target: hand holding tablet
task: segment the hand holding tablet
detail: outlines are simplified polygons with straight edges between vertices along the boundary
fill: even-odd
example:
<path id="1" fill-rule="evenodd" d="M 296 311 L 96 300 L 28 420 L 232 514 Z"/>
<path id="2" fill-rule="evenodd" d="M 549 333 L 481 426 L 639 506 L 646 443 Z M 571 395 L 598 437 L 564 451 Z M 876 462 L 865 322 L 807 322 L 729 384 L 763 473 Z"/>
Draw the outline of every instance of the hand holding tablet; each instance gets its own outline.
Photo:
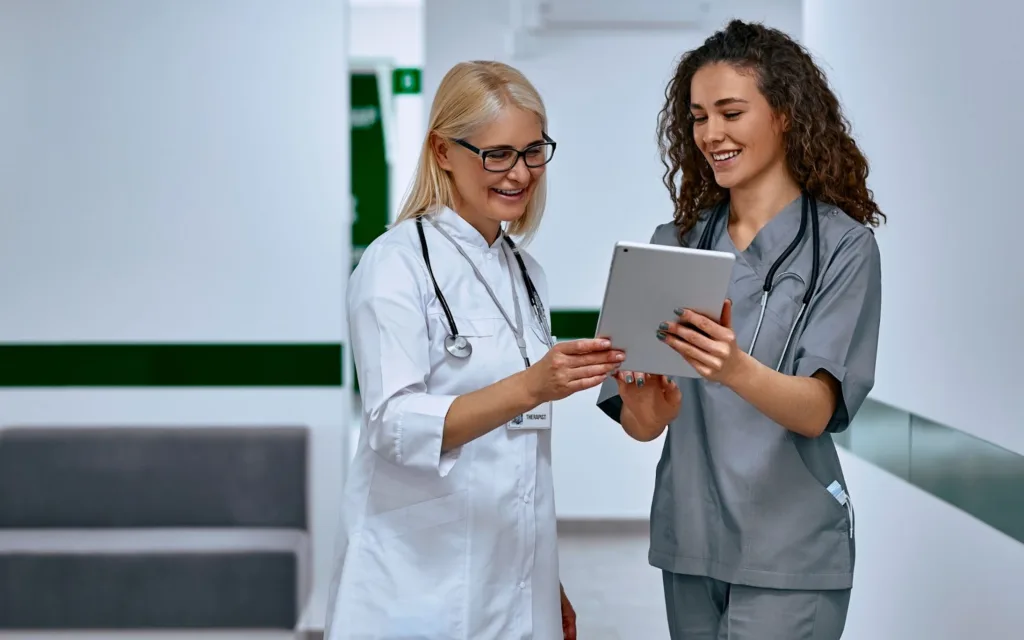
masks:
<path id="1" fill-rule="evenodd" d="M 735 257 L 732 253 L 622 241 L 616 244 L 610 269 L 596 335 L 610 339 L 614 348 L 624 350 L 627 356 L 621 366 L 621 371 L 635 371 L 666 376 L 699 377 L 703 374 L 696 369 L 675 349 L 665 344 L 659 335 L 660 326 L 678 316 L 685 309 L 720 323 Z M 703 333 L 692 321 L 689 326 Z"/>

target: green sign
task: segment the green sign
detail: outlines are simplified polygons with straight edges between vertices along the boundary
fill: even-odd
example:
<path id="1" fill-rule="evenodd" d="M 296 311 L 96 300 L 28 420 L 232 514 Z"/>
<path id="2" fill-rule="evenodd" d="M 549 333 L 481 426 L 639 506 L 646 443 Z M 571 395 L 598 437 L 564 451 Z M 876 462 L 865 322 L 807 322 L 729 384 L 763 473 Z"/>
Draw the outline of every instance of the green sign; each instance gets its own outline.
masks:
<path id="1" fill-rule="evenodd" d="M 353 268 L 358 261 L 363 249 L 386 230 L 389 218 L 389 170 L 387 159 L 379 89 L 377 75 L 371 72 L 351 74 L 351 110 L 350 114 L 351 138 L 351 186 L 354 203 L 352 234 Z"/>
<path id="2" fill-rule="evenodd" d="M 421 73 L 420 69 L 412 68 L 398 68 L 393 70 L 392 78 L 393 80 L 393 93 L 397 95 L 406 94 L 419 94 L 421 91 Z"/>
<path id="3" fill-rule="evenodd" d="M 389 222 L 389 176 L 381 99 L 381 87 L 376 73 L 371 71 L 354 71 L 350 80 L 350 100 L 351 186 L 354 207 L 351 233 L 352 245 L 352 268 L 354 269 L 366 247 L 386 230 Z M 421 90 L 421 71 L 415 68 L 399 68 L 392 71 L 392 94 L 419 94 Z M 354 379 L 354 387 L 358 393 L 358 380 Z"/>

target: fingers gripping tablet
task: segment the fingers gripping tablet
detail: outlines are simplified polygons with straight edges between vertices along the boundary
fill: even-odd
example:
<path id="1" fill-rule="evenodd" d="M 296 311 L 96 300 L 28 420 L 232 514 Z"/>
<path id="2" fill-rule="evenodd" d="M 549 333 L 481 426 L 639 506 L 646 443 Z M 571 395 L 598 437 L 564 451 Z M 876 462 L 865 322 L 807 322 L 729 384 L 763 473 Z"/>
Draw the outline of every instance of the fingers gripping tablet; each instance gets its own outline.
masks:
<path id="1" fill-rule="evenodd" d="M 690 309 L 714 319 L 719 317 L 726 297 L 735 259 L 733 253 L 621 241 L 615 245 L 596 335 L 610 339 L 614 348 L 624 350 L 626 355 L 621 369 L 671 376 L 700 377 L 682 357 L 659 341 L 656 334 L 659 324 L 682 308 Z"/>

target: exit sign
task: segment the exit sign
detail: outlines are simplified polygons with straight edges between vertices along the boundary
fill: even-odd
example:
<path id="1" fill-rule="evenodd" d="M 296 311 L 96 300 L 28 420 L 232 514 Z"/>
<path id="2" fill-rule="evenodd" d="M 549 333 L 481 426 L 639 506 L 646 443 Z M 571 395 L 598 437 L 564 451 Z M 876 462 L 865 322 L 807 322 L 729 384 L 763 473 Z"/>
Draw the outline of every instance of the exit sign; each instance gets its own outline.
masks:
<path id="1" fill-rule="evenodd" d="M 393 72 L 393 94 L 419 94 L 421 91 L 421 70 L 416 68 L 396 68 Z"/>

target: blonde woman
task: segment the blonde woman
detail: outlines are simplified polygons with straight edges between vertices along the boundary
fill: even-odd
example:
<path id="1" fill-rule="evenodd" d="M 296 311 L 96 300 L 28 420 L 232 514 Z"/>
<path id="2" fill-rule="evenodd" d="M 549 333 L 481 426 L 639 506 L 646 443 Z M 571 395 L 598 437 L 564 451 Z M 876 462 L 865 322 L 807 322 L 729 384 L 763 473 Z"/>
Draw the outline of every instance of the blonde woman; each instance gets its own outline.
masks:
<path id="1" fill-rule="evenodd" d="M 343 541 L 328 617 L 327 640 L 373 639 L 556 640 L 575 637 L 575 615 L 559 583 L 551 457 L 551 402 L 599 385 L 624 357 L 603 339 L 553 343 L 549 328 L 547 285 L 543 268 L 520 246 L 536 231 L 545 209 L 545 168 L 557 146 L 548 135 L 545 108 L 535 88 L 515 69 L 493 61 L 456 64 L 444 77 L 436 93 L 416 176 L 396 224 L 367 248 L 348 285 L 349 327 L 363 405 L 360 439 L 345 489 Z"/>

